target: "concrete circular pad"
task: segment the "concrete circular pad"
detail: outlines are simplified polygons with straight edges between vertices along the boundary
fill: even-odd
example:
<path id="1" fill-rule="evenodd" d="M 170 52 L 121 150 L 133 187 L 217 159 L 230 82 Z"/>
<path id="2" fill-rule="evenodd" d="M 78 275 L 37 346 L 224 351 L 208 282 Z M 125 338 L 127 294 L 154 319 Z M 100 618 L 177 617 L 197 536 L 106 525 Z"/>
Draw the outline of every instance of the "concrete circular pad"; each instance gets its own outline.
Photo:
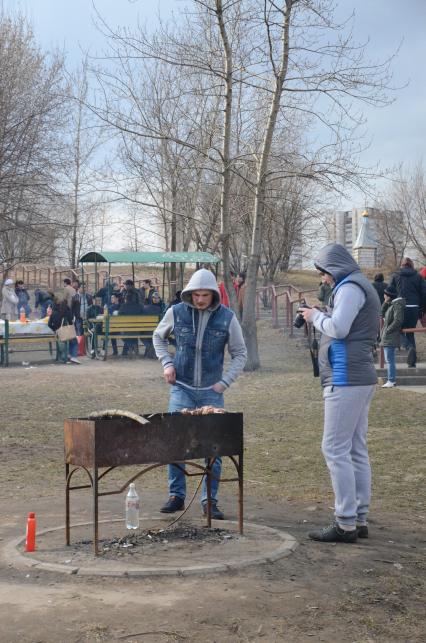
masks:
<path id="1" fill-rule="evenodd" d="M 289 534 L 266 526 L 245 522 L 243 535 L 239 535 L 236 521 L 213 521 L 213 528 L 229 531 L 227 539 L 216 542 L 189 542 L 185 540 L 171 542 L 167 540 L 167 520 L 141 516 L 141 529 L 163 529 L 164 541 L 155 545 L 131 550 L 125 549 L 108 558 L 110 552 L 95 557 L 89 539 L 92 534 L 92 523 L 79 523 L 71 526 L 71 546 L 66 547 L 64 525 L 37 533 L 37 550 L 33 553 L 24 553 L 25 538 L 20 538 L 5 544 L 1 552 L 4 561 L 18 568 L 30 568 L 62 573 L 95 576 L 143 577 L 152 576 L 181 576 L 223 572 L 275 561 L 288 555 L 297 545 L 297 541 Z M 99 521 L 101 538 L 109 538 L 126 533 L 122 520 Z M 190 524 L 199 527 L 205 527 L 204 521 L 191 519 Z"/>

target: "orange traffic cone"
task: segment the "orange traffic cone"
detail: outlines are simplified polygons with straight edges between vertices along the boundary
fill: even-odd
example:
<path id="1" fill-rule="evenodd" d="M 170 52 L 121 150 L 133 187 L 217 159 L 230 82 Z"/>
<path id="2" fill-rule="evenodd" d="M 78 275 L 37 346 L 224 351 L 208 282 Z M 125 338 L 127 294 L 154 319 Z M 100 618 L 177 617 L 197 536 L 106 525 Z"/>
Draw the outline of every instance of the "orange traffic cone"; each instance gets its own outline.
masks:
<path id="1" fill-rule="evenodd" d="M 36 520 L 34 512 L 30 512 L 27 519 L 26 538 L 26 551 L 31 552 L 35 551 L 36 529 Z"/>

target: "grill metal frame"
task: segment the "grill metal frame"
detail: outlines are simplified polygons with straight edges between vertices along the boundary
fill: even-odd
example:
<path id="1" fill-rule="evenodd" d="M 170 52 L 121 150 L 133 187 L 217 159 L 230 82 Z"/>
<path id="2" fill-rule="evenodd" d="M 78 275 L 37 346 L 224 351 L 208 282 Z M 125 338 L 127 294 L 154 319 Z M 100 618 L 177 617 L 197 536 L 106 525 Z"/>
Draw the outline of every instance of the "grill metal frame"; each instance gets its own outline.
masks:
<path id="1" fill-rule="evenodd" d="M 65 534 L 66 544 L 70 546 L 70 492 L 82 489 L 92 489 L 93 543 L 94 554 L 98 556 L 99 530 L 99 497 L 123 493 L 130 483 L 152 470 L 173 463 L 182 469 L 188 477 L 206 475 L 207 499 L 207 526 L 211 528 L 211 497 L 212 465 L 217 457 L 228 457 L 234 465 L 237 477 L 221 478 L 220 482 L 238 482 L 238 516 L 239 532 L 243 534 L 243 413 L 212 414 L 199 416 L 185 415 L 178 413 L 164 413 L 142 416 L 150 422 L 141 424 L 127 417 L 81 418 L 70 418 L 64 421 L 65 470 L 66 488 L 66 523 Z M 119 489 L 99 491 L 99 485 L 114 468 L 132 465 L 147 465 L 123 484 Z M 71 486 L 73 475 L 80 470 L 84 470 L 89 478 L 89 484 Z M 196 472 L 189 472 L 180 467 L 181 463 L 188 465 Z M 205 466 L 193 461 L 201 458 L 205 458 Z"/>

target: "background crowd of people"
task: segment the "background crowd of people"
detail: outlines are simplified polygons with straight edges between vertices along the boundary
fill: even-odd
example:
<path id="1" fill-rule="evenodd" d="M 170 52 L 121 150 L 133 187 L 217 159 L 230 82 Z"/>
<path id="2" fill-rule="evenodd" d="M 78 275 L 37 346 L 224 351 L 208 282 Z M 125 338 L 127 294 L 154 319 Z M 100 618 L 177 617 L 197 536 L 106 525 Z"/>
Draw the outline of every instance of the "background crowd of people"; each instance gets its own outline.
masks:
<path id="1" fill-rule="evenodd" d="M 97 292 L 89 293 L 77 279 L 64 278 L 62 292 L 56 293 L 51 289 L 36 289 L 34 293 L 34 311 L 32 311 L 30 294 L 23 281 L 7 278 L 3 283 L 0 317 L 12 321 L 38 316 L 43 319 L 49 316 L 49 325 L 54 331 L 62 324 L 74 323 L 77 338 L 83 336 L 85 320 L 92 319 L 105 312 L 105 306 L 110 315 L 158 315 L 161 319 L 168 307 L 180 303 L 181 290 L 177 292 L 168 306 L 162 300 L 158 291 L 150 279 L 144 279 L 138 289 L 130 278 L 120 284 L 115 283 L 113 278 L 108 278 Z M 414 333 L 400 333 L 403 329 L 416 327 L 419 320 L 426 326 L 426 265 L 417 272 L 411 259 L 404 256 L 398 269 L 390 275 L 389 282 L 385 281 L 383 273 L 377 273 L 372 284 L 378 295 L 382 306 L 382 316 L 385 321 L 387 339 L 383 340 L 383 334 L 377 339 L 385 349 L 385 355 L 388 366 L 390 386 L 394 380 L 394 370 L 395 349 L 400 346 L 407 350 L 407 365 L 415 367 L 417 359 L 415 337 Z M 242 318 L 246 285 L 246 276 L 244 272 L 232 275 L 232 281 L 237 299 L 239 314 Z M 327 306 L 332 295 L 332 289 L 322 277 L 317 297 L 323 306 Z M 138 353 L 138 339 L 129 339 L 124 342 L 122 355 L 126 356 L 132 353 Z M 229 308 L 230 302 L 224 283 L 220 282 L 218 286 L 222 304 Z M 75 343 L 70 341 L 70 359 L 77 361 L 78 338 Z M 113 356 L 118 354 L 117 342 L 112 340 Z M 145 354 L 152 350 L 152 346 L 145 342 Z M 393 320 L 389 330 L 390 316 Z M 393 314 L 398 308 L 398 315 Z M 387 323 L 385 317 L 388 312 Z"/>
<path id="2" fill-rule="evenodd" d="M 8 277 L 3 284 L 0 317 L 9 321 L 28 320 L 37 316 L 41 319 L 47 319 L 48 326 L 55 332 L 63 325 L 74 325 L 76 337 L 66 342 L 58 342 L 58 360 L 66 362 L 80 363 L 78 359 L 79 343 L 83 343 L 84 325 L 86 320 L 95 318 L 108 310 L 109 315 L 158 315 L 161 319 L 167 307 L 162 300 L 158 292 L 149 279 L 144 280 L 140 288 L 136 288 L 133 280 L 129 279 L 119 285 L 109 278 L 100 289 L 93 294 L 86 291 L 77 279 L 64 278 L 62 291 L 56 293 L 51 289 L 42 290 L 37 288 L 34 292 L 34 312 L 30 304 L 30 295 L 22 280 L 14 281 Z M 124 341 L 122 356 L 138 352 L 138 339 L 129 339 Z M 118 355 L 117 342 L 112 340 L 113 354 Z M 177 292 L 172 303 L 179 303 L 179 294 Z M 145 344 L 146 354 L 152 348 Z"/>

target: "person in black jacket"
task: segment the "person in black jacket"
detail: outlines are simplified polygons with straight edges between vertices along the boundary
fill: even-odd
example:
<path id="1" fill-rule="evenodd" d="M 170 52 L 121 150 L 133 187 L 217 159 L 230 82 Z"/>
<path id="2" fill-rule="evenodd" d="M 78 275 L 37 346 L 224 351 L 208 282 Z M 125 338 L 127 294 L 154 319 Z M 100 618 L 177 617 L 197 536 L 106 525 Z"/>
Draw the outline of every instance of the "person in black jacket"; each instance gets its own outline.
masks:
<path id="1" fill-rule="evenodd" d="M 63 324 L 69 325 L 73 325 L 73 316 L 71 310 L 64 299 L 60 300 L 56 299 L 53 304 L 52 313 L 49 318 L 48 325 L 55 333 Z M 62 342 L 57 339 L 57 347 L 58 351 L 57 355 L 57 359 L 65 363 L 68 361 L 73 363 L 80 364 L 80 362 L 77 358 L 78 348 L 78 343 L 75 337 L 68 342 Z M 69 350 L 69 356 L 67 349 L 67 343 Z"/>
<path id="2" fill-rule="evenodd" d="M 374 282 L 373 280 L 372 284 L 376 291 L 379 297 L 381 305 L 382 304 L 384 303 L 384 294 L 386 289 L 388 285 L 387 282 L 384 281 L 384 277 L 383 273 L 377 273 L 374 277 Z"/>
<path id="3" fill-rule="evenodd" d="M 165 307 L 157 291 L 152 294 L 152 299 L 151 303 L 144 305 L 143 310 L 143 315 L 158 315 L 158 321 L 163 317 Z M 155 351 L 154 351 L 152 339 L 143 339 L 142 342 L 145 347 L 145 351 L 144 356 L 151 359 L 155 359 L 156 357 Z"/>
<path id="4" fill-rule="evenodd" d="M 110 316 L 119 314 L 120 304 L 117 295 L 113 294 L 111 296 L 111 302 L 109 306 L 108 307 L 108 312 Z M 115 356 L 119 355 L 118 354 L 117 340 L 112 338 L 111 339 L 111 344 L 113 352 L 112 354 Z"/>
<path id="5" fill-rule="evenodd" d="M 152 285 L 152 281 L 149 279 L 145 279 L 142 281 L 142 285 L 139 291 L 141 299 L 141 303 L 144 305 L 151 304 L 152 302 L 152 296 L 156 291 Z"/>
<path id="6" fill-rule="evenodd" d="M 174 297 L 171 301 L 169 305 L 171 306 L 179 304 L 182 300 L 181 301 L 181 296 L 182 290 L 177 290 Z"/>
<path id="7" fill-rule="evenodd" d="M 391 277 L 389 287 L 396 290 L 398 297 L 405 298 L 404 318 L 402 328 L 415 328 L 417 324 L 419 317 L 421 317 L 423 305 L 426 299 L 426 282 L 414 268 L 413 261 L 408 257 L 404 257 L 399 268 Z M 407 359 L 407 365 L 410 367 L 416 367 L 416 346 L 414 333 L 403 333 L 403 341 L 408 350 Z"/>
<path id="8" fill-rule="evenodd" d="M 54 300 L 54 291 L 51 289 L 47 289 L 45 292 L 39 289 L 35 289 L 35 304 L 34 308 L 37 309 L 40 305 L 40 318 L 44 318 L 47 314 L 47 310 L 49 306 L 52 307 Z"/>
<path id="9" fill-rule="evenodd" d="M 103 287 L 102 286 L 94 296 L 102 299 L 102 307 L 110 304 L 111 299 L 111 294 L 117 290 L 117 285 L 114 283 L 113 278 L 106 278 Z"/>
<path id="10" fill-rule="evenodd" d="M 143 314 L 143 306 L 140 300 L 140 295 L 137 289 L 136 289 L 132 280 L 129 279 L 125 281 L 125 288 L 124 301 L 120 306 L 118 313 L 120 315 L 139 315 Z M 123 345 L 122 355 L 127 357 L 130 352 L 138 353 L 138 339 L 125 339 Z"/>

